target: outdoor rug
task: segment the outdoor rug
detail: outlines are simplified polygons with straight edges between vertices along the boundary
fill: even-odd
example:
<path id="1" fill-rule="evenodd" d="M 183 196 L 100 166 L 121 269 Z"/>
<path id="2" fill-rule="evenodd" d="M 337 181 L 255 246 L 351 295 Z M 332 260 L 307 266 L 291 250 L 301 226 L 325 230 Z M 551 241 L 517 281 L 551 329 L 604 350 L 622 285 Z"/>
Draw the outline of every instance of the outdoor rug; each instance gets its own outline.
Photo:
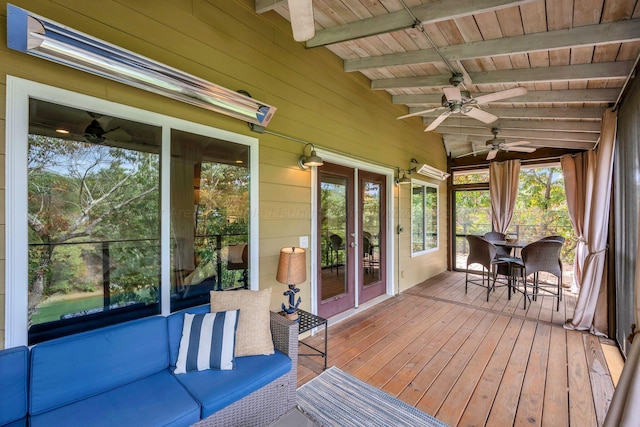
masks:
<path id="1" fill-rule="evenodd" d="M 334 367 L 330 367 L 317 377 L 297 389 L 297 403 L 302 412 L 318 425 L 326 427 L 332 426 L 347 427 L 370 427 L 374 426 L 387 427 L 395 426 L 426 427 L 430 426 L 441 427 L 449 427 L 445 423 L 370 385 Z"/>

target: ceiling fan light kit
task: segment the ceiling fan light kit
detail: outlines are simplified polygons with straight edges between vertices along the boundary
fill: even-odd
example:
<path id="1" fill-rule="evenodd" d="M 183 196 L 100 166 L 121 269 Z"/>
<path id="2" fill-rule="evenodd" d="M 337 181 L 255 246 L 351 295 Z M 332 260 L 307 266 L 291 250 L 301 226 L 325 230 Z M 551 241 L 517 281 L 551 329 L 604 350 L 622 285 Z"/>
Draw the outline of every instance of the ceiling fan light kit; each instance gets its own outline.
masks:
<path id="1" fill-rule="evenodd" d="M 526 94 L 528 90 L 523 87 L 519 87 L 496 92 L 474 98 L 468 90 L 461 90 L 460 86 L 463 82 L 463 78 L 461 74 L 454 72 L 449 80 L 452 86 L 442 88 L 443 94 L 441 103 L 443 107 L 429 109 L 412 113 L 398 117 L 397 119 L 402 119 L 421 115 L 435 111 L 444 110 L 424 131 L 431 131 L 435 129 L 448 117 L 452 114 L 462 114 L 488 124 L 498 121 L 499 117 L 483 110 L 478 107 L 480 105 Z"/>
<path id="2" fill-rule="evenodd" d="M 498 138 L 499 129 L 495 127 L 491 131 L 494 135 L 492 139 L 487 140 L 485 143 L 485 148 L 478 150 L 456 157 L 459 158 L 474 155 L 474 156 L 485 150 L 489 150 L 487 154 L 486 160 L 491 160 L 495 159 L 499 151 L 508 152 L 516 152 L 533 153 L 537 149 L 532 147 L 524 147 L 521 145 L 527 145 L 531 143 L 528 141 L 518 141 L 508 142 L 503 138 Z"/>

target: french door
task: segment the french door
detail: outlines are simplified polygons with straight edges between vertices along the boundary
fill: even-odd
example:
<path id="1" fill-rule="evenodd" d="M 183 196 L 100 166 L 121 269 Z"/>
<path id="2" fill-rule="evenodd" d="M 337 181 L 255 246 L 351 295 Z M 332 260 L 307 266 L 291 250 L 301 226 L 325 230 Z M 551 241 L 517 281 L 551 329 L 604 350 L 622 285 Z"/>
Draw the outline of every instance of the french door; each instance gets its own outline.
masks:
<path id="1" fill-rule="evenodd" d="M 379 175 L 325 162 L 318 170 L 318 200 L 319 214 L 317 218 L 318 239 L 317 248 L 318 266 L 317 285 L 318 315 L 328 318 L 355 307 L 357 303 L 362 303 L 383 294 L 386 289 L 385 259 L 386 247 L 386 222 L 385 176 Z"/>

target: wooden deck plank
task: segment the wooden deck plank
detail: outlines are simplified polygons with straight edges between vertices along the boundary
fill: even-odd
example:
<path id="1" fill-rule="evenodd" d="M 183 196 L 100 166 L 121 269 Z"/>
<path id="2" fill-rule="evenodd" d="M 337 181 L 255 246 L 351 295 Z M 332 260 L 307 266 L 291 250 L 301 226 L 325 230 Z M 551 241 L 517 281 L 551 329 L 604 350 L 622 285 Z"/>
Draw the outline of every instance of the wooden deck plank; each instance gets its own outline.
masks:
<path id="1" fill-rule="evenodd" d="M 495 320 L 496 316 L 479 311 L 475 311 L 472 315 L 424 366 L 419 371 L 411 381 L 398 396 L 402 400 L 414 406 L 420 401 L 437 377 L 460 350 L 464 346 L 474 348 L 474 338 L 487 332 Z"/>
<path id="2" fill-rule="evenodd" d="M 489 332 L 479 345 L 474 354 L 470 356 L 470 360 L 466 361 L 464 366 L 452 365 L 447 367 L 455 370 L 446 377 L 441 376 L 434 385 L 436 389 L 441 385 L 442 390 L 448 392 L 440 408 L 425 406 L 421 408 L 428 413 L 435 414 L 437 418 L 451 425 L 456 425 L 464 412 L 465 407 L 481 378 L 484 371 L 496 349 L 510 321 L 508 316 L 499 316 Z"/>
<path id="3" fill-rule="evenodd" d="M 584 334 L 583 338 L 591 385 L 593 391 L 594 403 L 598 425 L 602 425 L 610 404 L 614 388 L 605 357 L 601 347 L 599 338 L 591 334 Z"/>
<path id="4" fill-rule="evenodd" d="M 380 353 L 392 346 L 397 346 L 399 337 L 406 339 L 404 333 L 407 329 L 412 330 L 419 330 L 420 324 L 426 323 L 433 312 L 429 308 L 436 302 L 432 300 L 425 300 L 425 304 L 416 307 L 411 314 L 407 313 L 409 320 L 403 323 L 399 322 L 391 322 L 395 329 L 388 332 L 383 328 L 379 329 L 381 336 L 375 335 L 370 336 L 371 345 L 366 349 L 352 353 L 353 358 L 345 362 L 346 357 L 340 360 L 340 356 L 333 361 L 338 365 L 343 367 L 340 369 L 347 369 L 351 372 L 355 372 L 361 367 L 366 366 Z M 346 355 L 347 351 L 341 354 Z M 377 341 L 373 342 L 378 337 Z"/>
<path id="5" fill-rule="evenodd" d="M 487 425 L 505 426 L 513 424 L 526 370 L 526 366 L 530 352 L 531 347 L 536 331 L 536 323 L 531 321 L 525 321 L 521 329 L 517 339 L 504 375 L 496 396 L 495 402 L 499 402 L 499 404 L 494 404 L 492 408 L 487 421 Z"/>
<path id="6" fill-rule="evenodd" d="M 474 425 L 478 426 L 485 425 L 508 364 L 511 354 L 524 322 L 523 319 L 511 318 L 509 323 L 495 351 L 481 375 L 480 381 L 478 383 L 466 406 L 461 409 L 465 410 L 457 424 L 459 425 L 470 426 Z"/>
<path id="7" fill-rule="evenodd" d="M 375 374 L 386 366 L 389 362 L 398 358 L 407 358 L 411 355 L 411 351 L 410 347 L 419 345 L 419 339 L 433 333 L 428 329 L 438 327 L 443 328 L 448 321 L 446 314 L 452 312 L 451 308 L 441 304 L 439 308 L 433 308 L 429 310 L 425 310 L 425 315 L 417 324 L 407 331 L 394 335 L 394 339 L 389 344 L 386 348 L 374 355 L 361 358 L 362 363 L 355 364 L 351 364 L 345 367 L 356 376 L 364 381 L 370 380 Z M 463 309 L 460 307 L 454 307 L 454 315 Z M 387 378 L 396 372 L 384 373 Z"/>
<path id="8" fill-rule="evenodd" d="M 552 427 L 569 425 L 568 414 L 567 359 L 567 348 L 566 337 L 567 331 L 561 327 L 553 327 L 551 330 L 547 371 L 547 380 L 545 384 L 542 426 Z"/>
<path id="9" fill-rule="evenodd" d="M 595 426 L 597 423 L 592 393 L 586 393 L 583 391 L 591 389 L 590 379 L 583 342 L 582 333 L 576 334 L 568 333 L 567 338 L 567 351 L 569 363 L 569 417 L 570 426 Z"/>
<path id="10" fill-rule="evenodd" d="M 407 364 L 397 371 L 393 378 L 386 382 L 382 388 L 386 392 L 396 396 L 400 395 L 404 389 L 405 390 L 428 363 L 440 353 L 447 350 L 447 346 L 462 345 L 459 341 L 460 330 L 471 332 L 468 323 L 474 321 L 477 323 L 485 314 L 472 310 L 464 309 L 456 319 L 452 320 L 448 328 L 447 328 L 437 335 L 432 337 L 421 350 L 414 355 Z"/>
<path id="11" fill-rule="evenodd" d="M 445 330 L 454 328 L 457 322 L 463 323 L 465 316 L 462 306 L 453 306 L 449 304 L 443 304 L 444 313 L 439 321 L 429 326 L 425 329 L 423 334 L 411 342 L 398 353 L 394 358 L 387 361 L 383 366 L 370 376 L 367 382 L 372 385 L 381 388 L 391 381 L 398 383 L 398 389 L 403 388 L 401 375 L 407 376 L 407 383 L 410 379 L 410 375 L 406 369 L 400 373 L 409 363 L 415 363 L 418 361 L 412 361 L 416 355 L 421 354 L 422 357 L 428 357 L 428 352 L 433 351 L 437 351 L 438 346 L 437 341 L 430 342 L 434 337 L 443 340 L 449 335 Z M 471 311 L 467 311 L 466 316 L 470 315 Z"/>
<path id="12" fill-rule="evenodd" d="M 576 295 L 565 292 L 559 313 L 555 311 L 555 299 L 546 297 L 527 304 L 527 311 L 522 308 L 522 293 L 515 293 L 510 301 L 505 288 L 497 288 L 487 303 L 485 289 L 473 286 L 464 294 L 464 274 L 447 271 L 369 309 L 360 311 L 348 318 L 329 327 L 329 363 L 434 415 L 453 426 L 512 426 L 519 425 L 587 427 L 600 425 L 613 391 L 609 371 L 605 365 L 599 339 L 582 332 L 562 329 L 566 317 L 570 317 L 575 307 Z M 299 358 L 298 384 L 302 385 L 322 372 L 323 358 L 303 356 Z M 324 333 L 305 338 L 305 342 L 320 347 L 324 345 Z"/>
<path id="13" fill-rule="evenodd" d="M 551 325 L 543 324 L 538 324 L 529 356 L 526 373 L 524 379 L 516 414 L 515 425 L 538 425 L 541 423 L 543 407 L 549 346 Z"/>

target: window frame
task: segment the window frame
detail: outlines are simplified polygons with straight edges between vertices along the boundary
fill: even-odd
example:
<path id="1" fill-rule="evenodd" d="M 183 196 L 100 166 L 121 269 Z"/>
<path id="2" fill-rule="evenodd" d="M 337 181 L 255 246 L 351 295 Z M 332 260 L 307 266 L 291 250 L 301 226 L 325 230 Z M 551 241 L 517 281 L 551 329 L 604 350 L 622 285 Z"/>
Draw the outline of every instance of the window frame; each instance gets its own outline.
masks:
<path id="1" fill-rule="evenodd" d="M 428 182 L 412 178 L 411 183 L 410 203 L 411 211 L 410 216 L 411 220 L 410 245 L 410 252 L 412 258 L 439 251 L 440 235 L 440 218 L 439 214 L 440 202 L 439 204 L 440 191 L 439 186 Z M 436 204 L 435 208 L 431 211 L 435 210 L 436 222 L 436 243 L 435 247 L 429 248 L 414 252 L 413 247 L 414 224 L 413 219 L 413 205 L 412 201 L 413 193 L 413 188 L 417 185 L 423 188 L 422 192 L 424 196 L 426 192 L 426 188 L 432 188 L 436 190 L 435 198 Z M 427 213 L 426 200 L 425 196 L 423 206 L 423 213 L 422 217 L 423 231 L 422 236 L 423 242 L 426 242 L 426 234 L 425 236 L 426 227 Z"/>
<path id="2" fill-rule="evenodd" d="M 28 107 L 30 98 L 42 100 L 75 108 L 123 117 L 160 127 L 162 131 L 160 170 L 161 198 L 160 234 L 161 250 L 161 314 L 166 316 L 170 314 L 170 206 L 170 174 L 171 130 L 176 129 L 249 146 L 249 212 L 259 212 L 259 146 L 257 138 L 133 107 L 8 75 L 6 79 L 6 106 L 7 110 L 5 138 L 6 144 L 6 187 L 5 202 L 6 218 L 5 325 L 5 344 L 6 348 L 28 344 L 28 274 L 27 175 L 28 128 L 29 118 Z M 257 250 L 251 250 L 249 260 L 251 289 L 257 289 L 259 278 L 259 259 Z M 249 246 L 255 248 L 259 247 L 259 221 L 250 214 L 249 223 Z"/>

